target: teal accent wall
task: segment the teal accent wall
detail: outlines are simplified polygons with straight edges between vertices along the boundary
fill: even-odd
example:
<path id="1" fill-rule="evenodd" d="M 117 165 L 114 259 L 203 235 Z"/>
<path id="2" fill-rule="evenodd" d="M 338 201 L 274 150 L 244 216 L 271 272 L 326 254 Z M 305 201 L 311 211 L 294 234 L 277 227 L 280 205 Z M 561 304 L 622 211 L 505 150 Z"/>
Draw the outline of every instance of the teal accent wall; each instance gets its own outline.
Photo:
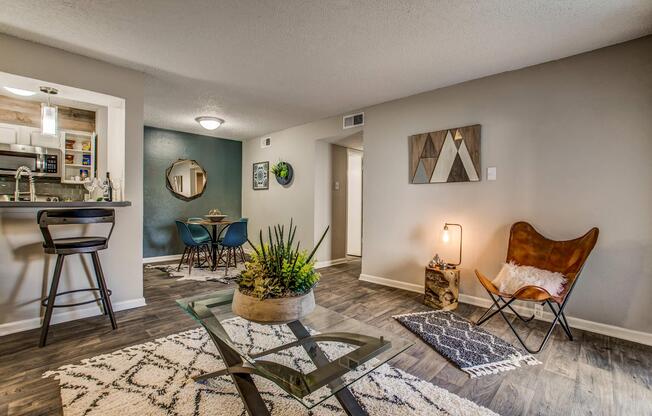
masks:
<path id="1" fill-rule="evenodd" d="M 207 214 L 210 209 L 217 208 L 231 218 L 241 218 L 242 176 L 242 142 L 156 128 L 146 126 L 144 130 L 144 223 L 143 254 L 145 258 L 178 254 L 183 253 L 183 245 L 178 237 L 174 221 L 178 218 L 185 218 Z M 202 196 L 189 202 L 185 202 L 174 197 L 166 187 L 165 171 L 176 159 L 194 159 L 207 171 L 207 181 L 206 190 Z"/>

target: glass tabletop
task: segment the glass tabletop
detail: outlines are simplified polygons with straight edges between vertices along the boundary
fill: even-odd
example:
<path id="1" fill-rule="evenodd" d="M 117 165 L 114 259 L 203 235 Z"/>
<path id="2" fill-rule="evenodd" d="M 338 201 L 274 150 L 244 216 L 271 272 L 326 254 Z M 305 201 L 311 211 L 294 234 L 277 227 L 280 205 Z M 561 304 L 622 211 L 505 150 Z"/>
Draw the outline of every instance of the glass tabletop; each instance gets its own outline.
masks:
<path id="1" fill-rule="evenodd" d="M 244 364 L 239 369 L 271 380 L 308 408 L 312 408 L 361 378 L 413 345 L 408 341 L 388 332 L 319 306 L 300 321 L 282 325 L 264 325 L 248 321 L 233 314 L 231 307 L 234 289 L 229 289 L 177 300 L 178 305 L 205 327 L 214 340 L 225 344 L 242 358 Z"/>

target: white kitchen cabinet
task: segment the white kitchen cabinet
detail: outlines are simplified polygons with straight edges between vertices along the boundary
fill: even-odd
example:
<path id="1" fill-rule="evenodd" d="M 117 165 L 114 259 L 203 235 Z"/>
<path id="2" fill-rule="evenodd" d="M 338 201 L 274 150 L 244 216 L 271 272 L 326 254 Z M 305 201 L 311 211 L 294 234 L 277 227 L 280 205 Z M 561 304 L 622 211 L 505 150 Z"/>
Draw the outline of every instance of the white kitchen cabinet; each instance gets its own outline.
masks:
<path id="1" fill-rule="evenodd" d="M 32 127 L 24 126 L 16 126 L 17 128 L 18 133 L 17 144 L 26 145 L 31 145 L 31 135 L 32 131 L 35 131 L 39 129 L 37 129 Z"/>
<path id="2" fill-rule="evenodd" d="M 60 149 L 61 147 L 61 140 L 59 135 L 54 136 L 50 135 L 43 135 L 40 130 L 41 129 L 37 129 L 29 132 L 30 138 L 30 145 L 35 146 Z"/>
<path id="3" fill-rule="evenodd" d="M 0 143 L 7 144 L 16 144 L 61 149 L 62 147 L 62 139 L 60 135 L 55 136 L 43 135 L 42 136 L 40 128 L 33 127 L 14 124 L 0 123 Z"/>
<path id="4" fill-rule="evenodd" d="M 5 144 L 16 144 L 18 139 L 18 130 L 13 126 L 5 125 L 0 123 L 0 143 Z"/>

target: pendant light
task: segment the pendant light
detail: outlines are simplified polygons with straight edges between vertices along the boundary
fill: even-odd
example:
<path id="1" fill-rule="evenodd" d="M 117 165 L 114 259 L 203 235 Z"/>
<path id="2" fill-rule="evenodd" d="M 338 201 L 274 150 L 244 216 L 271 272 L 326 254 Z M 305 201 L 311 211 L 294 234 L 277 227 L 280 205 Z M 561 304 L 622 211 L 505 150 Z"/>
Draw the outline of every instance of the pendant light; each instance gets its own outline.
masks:
<path id="1" fill-rule="evenodd" d="M 50 87 L 40 87 L 40 91 L 47 94 L 47 104 L 43 103 L 41 105 L 41 112 L 42 134 L 47 135 L 56 136 L 58 129 L 58 111 L 57 106 L 51 105 L 50 99 L 51 95 L 55 95 L 59 92 L 57 89 Z"/>

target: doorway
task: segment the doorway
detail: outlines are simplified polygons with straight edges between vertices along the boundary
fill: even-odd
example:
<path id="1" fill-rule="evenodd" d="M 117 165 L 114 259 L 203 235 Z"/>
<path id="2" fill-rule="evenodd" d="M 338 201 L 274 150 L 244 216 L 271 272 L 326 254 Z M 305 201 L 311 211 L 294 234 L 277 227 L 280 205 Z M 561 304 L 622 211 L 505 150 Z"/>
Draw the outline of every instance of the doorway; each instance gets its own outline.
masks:
<path id="1" fill-rule="evenodd" d="M 346 252 L 347 256 L 362 257 L 362 162 L 363 156 L 362 151 L 356 149 L 348 148 L 347 151 L 347 213 L 346 226 L 347 230 L 346 245 Z"/>
<path id="2" fill-rule="evenodd" d="M 348 262 L 350 260 L 359 261 L 362 255 L 362 234 L 363 226 L 362 203 L 363 161 L 362 130 L 345 135 L 317 140 L 315 150 L 314 219 L 314 235 L 315 243 L 320 239 L 324 230 L 329 226 L 329 231 L 324 238 L 323 243 L 316 252 L 317 264 L 322 267 Z"/>

